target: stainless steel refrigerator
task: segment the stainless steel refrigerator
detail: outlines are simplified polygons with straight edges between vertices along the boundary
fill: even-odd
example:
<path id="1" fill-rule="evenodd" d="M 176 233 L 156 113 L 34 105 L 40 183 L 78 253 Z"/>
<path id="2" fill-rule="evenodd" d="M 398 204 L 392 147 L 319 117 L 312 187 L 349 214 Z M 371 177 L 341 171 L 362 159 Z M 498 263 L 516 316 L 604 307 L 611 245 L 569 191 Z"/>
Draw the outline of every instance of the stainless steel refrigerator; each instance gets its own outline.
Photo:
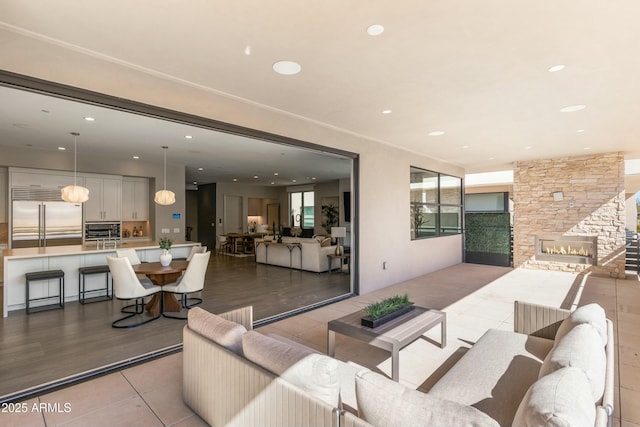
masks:
<path id="1" fill-rule="evenodd" d="M 11 236 L 12 248 L 76 245 L 82 244 L 82 205 L 65 202 L 61 198 L 59 189 L 27 188 L 12 188 L 12 219 Z"/>

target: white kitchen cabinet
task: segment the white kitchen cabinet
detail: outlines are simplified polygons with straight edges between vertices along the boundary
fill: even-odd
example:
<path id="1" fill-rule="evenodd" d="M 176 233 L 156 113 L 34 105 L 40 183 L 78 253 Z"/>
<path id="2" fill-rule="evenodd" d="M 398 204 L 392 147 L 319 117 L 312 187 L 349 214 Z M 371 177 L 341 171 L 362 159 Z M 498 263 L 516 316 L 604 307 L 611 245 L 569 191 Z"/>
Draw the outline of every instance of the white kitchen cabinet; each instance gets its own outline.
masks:
<path id="1" fill-rule="evenodd" d="M 10 177 L 10 187 L 32 187 L 55 188 L 61 188 L 65 186 L 74 184 L 74 177 L 73 172 L 46 170 L 37 169 L 15 168 L 12 167 L 8 169 Z M 80 186 L 80 181 L 78 183 Z"/>
<path id="2" fill-rule="evenodd" d="M 120 221 L 122 214 L 122 177 L 118 176 L 94 175 L 84 175 L 84 181 L 85 185 L 89 190 L 89 200 L 84 203 L 84 209 L 85 221 Z"/>
<path id="3" fill-rule="evenodd" d="M 123 221 L 145 221 L 149 219 L 149 180 L 145 178 L 124 177 L 122 184 L 122 216 Z"/>

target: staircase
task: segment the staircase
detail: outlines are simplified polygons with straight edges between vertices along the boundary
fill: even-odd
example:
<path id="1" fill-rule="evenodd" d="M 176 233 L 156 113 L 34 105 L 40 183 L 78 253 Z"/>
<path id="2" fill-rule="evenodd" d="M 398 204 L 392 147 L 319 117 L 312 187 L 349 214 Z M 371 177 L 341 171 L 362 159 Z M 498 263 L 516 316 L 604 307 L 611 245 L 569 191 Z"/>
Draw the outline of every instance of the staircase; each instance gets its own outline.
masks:
<path id="1" fill-rule="evenodd" d="M 640 241 L 638 233 L 627 231 L 626 236 L 626 263 L 625 270 L 635 272 L 640 274 Z"/>

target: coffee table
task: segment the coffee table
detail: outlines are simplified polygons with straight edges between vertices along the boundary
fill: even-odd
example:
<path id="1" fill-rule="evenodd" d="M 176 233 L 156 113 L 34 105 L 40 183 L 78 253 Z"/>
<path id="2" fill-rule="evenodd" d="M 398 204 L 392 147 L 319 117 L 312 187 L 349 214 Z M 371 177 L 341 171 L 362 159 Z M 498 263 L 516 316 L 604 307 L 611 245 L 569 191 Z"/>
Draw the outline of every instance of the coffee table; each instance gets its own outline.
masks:
<path id="1" fill-rule="evenodd" d="M 328 325 L 327 340 L 328 356 L 335 357 L 335 334 L 339 333 L 349 337 L 354 338 L 387 351 L 391 352 L 392 362 L 392 380 L 397 382 L 399 378 L 399 351 L 420 337 L 427 331 L 439 324 L 441 325 L 441 348 L 446 347 L 446 312 L 417 306 L 413 310 L 395 319 L 376 328 L 369 328 L 361 325 L 360 320 L 365 314 L 364 309 L 335 320 L 329 321 Z"/>

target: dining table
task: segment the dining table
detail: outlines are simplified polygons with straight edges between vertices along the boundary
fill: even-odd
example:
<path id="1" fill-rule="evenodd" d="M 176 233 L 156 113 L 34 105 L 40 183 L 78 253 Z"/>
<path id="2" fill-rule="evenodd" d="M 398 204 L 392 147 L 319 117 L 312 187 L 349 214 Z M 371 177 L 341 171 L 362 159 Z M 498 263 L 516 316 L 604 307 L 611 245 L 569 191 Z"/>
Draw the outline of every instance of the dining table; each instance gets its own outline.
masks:
<path id="1" fill-rule="evenodd" d="M 185 260 L 174 260 L 168 266 L 164 266 L 159 262 L 146 262 L 132 266 L 135 274 L 143 274 L 147 277 L 157 286 L 163 286 L 174 282 L 179 279 L 183 272 L 187 269 L 189 262 Z M 180 312 L 182 308 L 180 303 L 173 294 L 163 292 L 154 294 L 145 307 L 151 316 L 156 316 L 162 312 Z"/>

